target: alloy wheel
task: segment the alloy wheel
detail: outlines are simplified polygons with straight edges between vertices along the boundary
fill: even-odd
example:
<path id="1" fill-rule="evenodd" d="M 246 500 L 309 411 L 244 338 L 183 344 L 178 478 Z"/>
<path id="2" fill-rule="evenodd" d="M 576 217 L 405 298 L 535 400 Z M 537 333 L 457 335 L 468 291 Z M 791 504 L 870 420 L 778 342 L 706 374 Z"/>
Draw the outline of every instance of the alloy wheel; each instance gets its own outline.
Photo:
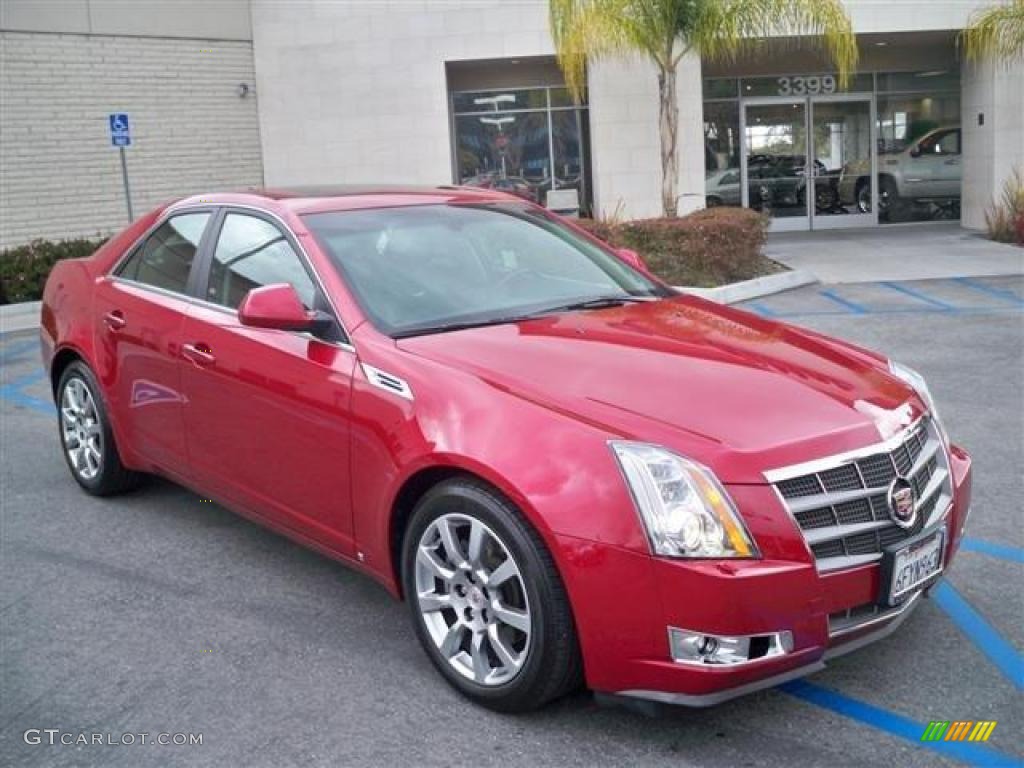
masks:
<path id="1" fill-rule="evenodd" d="M 73 470 L 83 479 L 91 480 L 99 474 L 102 468 L 103 446 L 103 434 L 98 411 L 92 394 L 88 386 L 80 377 L 69 378 L 62 392 L 60 414 L 63 440 L 66 453 Z"/>
<path id="2" fill-rule="evenodd" d="M 434 645 L 455 671 L 477 684 L 490 687 L 505 684 L 514 678 L 522 668 L 529 652 L 533 623 L 522 574 L 509 549 L 493 530 L 477 519 L 463 514 L 443 514 L 429 524 L 420 538 L 415 557 L 415 584 L 418 610 Z"/>

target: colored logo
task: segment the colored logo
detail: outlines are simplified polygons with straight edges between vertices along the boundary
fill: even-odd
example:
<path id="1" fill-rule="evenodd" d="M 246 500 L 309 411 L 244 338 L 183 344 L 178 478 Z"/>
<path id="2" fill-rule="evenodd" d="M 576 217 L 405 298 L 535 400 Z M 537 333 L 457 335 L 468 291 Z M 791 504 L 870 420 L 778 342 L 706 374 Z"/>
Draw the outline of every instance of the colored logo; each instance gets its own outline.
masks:
<path id="1" fill-rule="evenodd" d="M 922 736 L 920 741 L 968 741 L 983 742 L 988 740 L 998 721 L 931 721 Z"/>
<path id="2" fill-rule="evenodd" d="M 890 485 L 888 499 L 892 518 L 897 525 L 904 528 L 911 528 L 915 521 L 915 508 L 916 496 L 913 486 L 905 477 L 897 476 Z"/>

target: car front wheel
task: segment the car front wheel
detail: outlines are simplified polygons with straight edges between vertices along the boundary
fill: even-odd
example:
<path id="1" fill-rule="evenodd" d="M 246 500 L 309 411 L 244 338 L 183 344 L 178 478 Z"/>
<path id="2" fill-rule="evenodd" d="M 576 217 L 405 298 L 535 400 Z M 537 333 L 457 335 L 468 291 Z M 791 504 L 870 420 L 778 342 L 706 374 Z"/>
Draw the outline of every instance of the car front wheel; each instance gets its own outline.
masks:
<path id="1" fill-rule="evenodd" d="M 138 483 L 139 476 L 125 468 L 121 461 L 96 379 L 89 368 L 83 362 L 75 361 L 63 371 L 57 389 L 59 434 L 65 458 L 75 480 L 89 493 L 100 496 L 110 495 L 129 489 Z"/>
<path id="2" fill-rule="evenodd" d="M 443 481 L 420 500 L 411 516 L 403 546 L 403 585 L 418 638 L 437 669 L 455 688 L 474 701 L 497 711 L 518 712 L 534 709 L 578 686 L 580 678 L 579 651 L 569 602 L 552 558 L 541 539 L 510 503 L 490 487 L 472 478 Z"/>

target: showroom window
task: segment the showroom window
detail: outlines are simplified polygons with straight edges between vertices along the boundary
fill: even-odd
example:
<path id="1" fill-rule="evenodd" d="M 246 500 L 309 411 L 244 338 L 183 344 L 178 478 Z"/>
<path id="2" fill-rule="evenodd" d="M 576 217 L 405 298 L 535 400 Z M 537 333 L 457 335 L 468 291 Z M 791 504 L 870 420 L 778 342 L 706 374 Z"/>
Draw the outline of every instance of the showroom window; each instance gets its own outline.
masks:
<path id="1" fill-rule="evenodd" d="M 960 85 L 958 72 L 953 68 L 913 72 L 859 73 L 843 88 L 835 74 L 798 74 L 745 78 L 711 78 L 703 80 L 703 115 L 706 205 L 740 206 L 745 203 L 775 219 L 791 218 L 790 229 L 959 218 L 962 169 L 960 155 Z M 812 196 L 802 166 L 814 162 Z M 877 181 L 872 185 L 870 169 L 877 162 Z M 872 112 L 875 116 L 874 132 L 870 131 Z M 746 169 L 741 159 L 747 153 Z"/>
<path id="2" fill-rule="evenodd" d="M 454 92 L 451 96 L 454 133 L 455 181 L 459 184 L 500 190 L 565 213 L 590 213 L 588 109 L 585 101 L 577 106 L 565 87 L 537 87 L 533 88 Z"/>

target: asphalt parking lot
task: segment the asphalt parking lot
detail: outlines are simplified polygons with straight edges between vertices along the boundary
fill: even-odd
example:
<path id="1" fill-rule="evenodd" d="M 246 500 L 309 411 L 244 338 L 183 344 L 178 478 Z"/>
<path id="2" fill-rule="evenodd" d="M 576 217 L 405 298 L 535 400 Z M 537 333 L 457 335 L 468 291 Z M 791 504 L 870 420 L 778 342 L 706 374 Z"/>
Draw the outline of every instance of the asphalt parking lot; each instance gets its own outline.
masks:
<path id="1" fill-rule="evenodd" d="M 941 588 L 893 635 L 808 679 L 704 711 L 666 707 L 628 708 L 582 693 L 528 716 L 500 716 L 470 705 L 443 683 L 415 642 L 405 610 L 371 581 L 170 484 L 155 481 L 129 496 L 99 501 L 79 492 L 60 456 L 53 412 L 33 333 L 0 336 L 0 494 L 0 684 L 0 765 L 62 766 L 235 765 L 244 766 L 337 765 L 556 765 L 749 766 L 1021 764 L 1024 759 L 1024 515 L 1024 277 L 809 287 L 747 304 L 755 312 L 815 328 L 885 352 L 928 376 L 949 431 L 975 458 L 974 507 L 964 547 Z M 202 733 L 202 745 L 28 745 L 22 734 L 32 728 L 91 733 Z M 931 720 L 998 721 L 987 744 L 921 743 L 920 737 Z"/>

